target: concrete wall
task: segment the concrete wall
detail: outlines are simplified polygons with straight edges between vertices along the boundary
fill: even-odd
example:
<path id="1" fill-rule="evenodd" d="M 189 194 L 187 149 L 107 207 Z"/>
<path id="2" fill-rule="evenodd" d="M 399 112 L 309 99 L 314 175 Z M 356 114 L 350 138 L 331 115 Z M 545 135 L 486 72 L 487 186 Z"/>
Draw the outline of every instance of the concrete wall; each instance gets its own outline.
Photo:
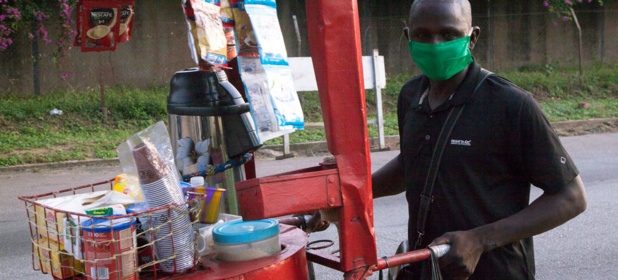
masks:
<path id="1" fill-rule="evenodd" d="M 121 84 L 141 86 L 166 85 L 175 71 L 194 66 L 189 53 L 186 36 L 187 29 L 179 0 L 146 1 L 140 0 L 136 2 L 135 26 L 132 41 L 120 44 L 116 52 L 81 53 L 79 48 L 73 48 L 60 69 L 49 59 L 43 59 L 39 67 L 42 93 L 47 93 L 59 88 L 97 88 L 101 75 L 107 85 Z M 576 65 L 578 50 L 576 29 L 573 21 L 564 22 L 547 12 L 541 1 L 535 0 L 510 1 L 506 0 L 490 1 L 473 1 L 473 23 L 481 27 L 481 37 L 473 53 L 482 65 L 495 71 L 518 69 L 523 66 L 556 63 L 563 65 Z M 420 73 L 410 57 L 402 30 L 406 23 L 411 0 L 383 1 L 359 0 L 359 5 L 363 53 L 368 56 L 373 48 L 378 48 L 385 59 L 387 74 L 413 74 Z M 618 61 L 618 1 L 605 1 L 605 6 L 579 5 L 578 13 L 584 32 L 584 60 L 586 64 L 597 62 L 614 63 Z M 9 50 L 0 53 L 0 93 L 13 92 L 24 94 L 32 94 L 33 82 L 31 41 L 27 36 L 27 32 L 23 32 Z M 289 56 L 297 56 L 299 48 L 291 15 L 297 15 L 302 39 L 301 56 L 310 56 L 307 38 L 304 0 L 294 1 L 278 1 L 278 13 Z M 54 44 L 44 45 L 39 41 L 41 52 L 53 54 Z M 61 73 L 68 73 L 69 77 L 65 80 L 60 77 Z M 49 31 L 55 32 L 52 23 Z"/>
<path id="2" fill-rule="evenodd" d="M 39 66 L 42 93 L 44 94 L 59 88 L 82 87 L 80 88 L 97 87 L 102 75 L 106 85 L 123 84 L 140 86 L 161 85 L 167 84 L 175 71 L 196 66 L 190 56 L 186 36 L 187 29 L 179 0 L 168 0 L 164 1 L 136 1 L 136 11 L 133 36 L 132 40 L 120 44 L 115 52 L 94 52 L 82 53 L 78 47 L 73 47 L 65 61 L 60 69 L 48 58 L 42 59 Z M 29 94 L 33 92 L 31 48 L 31 41 L 23 34 L 7 52 L 0 53 L 0 87 L 3 92 L 16 92 L 24 94 Z M 54 43 L 46 45 L 39 39 L 40 53 L 54 53 Z M 48 24 L 51 38 L 55 38 L 53 22 Z M 66 80 L 61 78 L 62 72 L 69 75 Z"/>

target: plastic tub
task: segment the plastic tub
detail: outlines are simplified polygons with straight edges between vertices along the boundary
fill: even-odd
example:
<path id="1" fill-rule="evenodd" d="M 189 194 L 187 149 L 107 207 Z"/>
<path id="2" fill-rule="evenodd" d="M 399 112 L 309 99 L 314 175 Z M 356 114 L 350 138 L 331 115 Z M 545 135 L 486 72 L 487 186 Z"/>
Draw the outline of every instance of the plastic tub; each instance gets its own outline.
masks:
<path id="1" fill-rule="evenodd" d="M 274 255 L 281 251 L 281 247 L 279 239 L 279 222 L 273 219 L 244 222 L 239 220 L 226 223 L 216 226 L 213 230 L 213 236 L 217 259 L 223 261 L 246 261 Z"/>

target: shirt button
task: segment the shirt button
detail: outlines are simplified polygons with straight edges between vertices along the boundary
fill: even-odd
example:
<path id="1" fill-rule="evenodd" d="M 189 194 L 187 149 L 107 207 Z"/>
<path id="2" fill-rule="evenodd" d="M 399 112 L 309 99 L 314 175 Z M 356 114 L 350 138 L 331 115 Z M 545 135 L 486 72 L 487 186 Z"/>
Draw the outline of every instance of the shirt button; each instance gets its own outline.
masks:
<path id="1" fill-rule="evenodd" d="M 431 118 L 433 118 L 433 115 L 428 116 Z"/>
<path id="2" fill-rule="evenodd" d="M 430 135 L 426 135 L 425 138 L 426 140 L 430 140 Z"/>

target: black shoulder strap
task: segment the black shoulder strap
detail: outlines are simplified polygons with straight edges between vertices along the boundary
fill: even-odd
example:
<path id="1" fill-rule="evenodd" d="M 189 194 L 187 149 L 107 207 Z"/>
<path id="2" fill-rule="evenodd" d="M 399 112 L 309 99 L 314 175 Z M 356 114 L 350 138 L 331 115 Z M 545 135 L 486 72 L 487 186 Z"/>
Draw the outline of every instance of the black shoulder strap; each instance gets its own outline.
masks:
<path id="1" fill-rule="evenodd" d="M 438 171 L 441 159 L 449 137 L 465 107 L 465 104 L 460 106 L 453 106 L 450 111 L 443 125 L 431 158 L 430 165 L 423 191 L 421 194 L 417 224 L 417 229 L 418 235 L 417 240 L 414 246 L 416 250 L 422 241 L 422 237 L 425 233 L 425 226 L 431 203 L 433 202 L 433 196 L 432 194 Z M 482 69 L 479 75 L 481 78 L 473 92 L 474 95 L 489 75 L 494 74 L 484 69 Z"/>

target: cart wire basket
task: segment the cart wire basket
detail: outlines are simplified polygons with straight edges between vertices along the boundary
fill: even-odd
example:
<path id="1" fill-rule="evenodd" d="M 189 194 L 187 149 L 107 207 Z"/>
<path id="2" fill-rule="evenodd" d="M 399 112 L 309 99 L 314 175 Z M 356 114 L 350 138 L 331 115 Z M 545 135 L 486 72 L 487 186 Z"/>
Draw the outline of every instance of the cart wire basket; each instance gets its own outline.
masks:
<path id="1" fill-rule="evenodd" d="M 116 216 L 98 216 L 64 210 L 49 206 L 49 201 L 61 199 L 68 201 L 84 196 L 97 198 L 113 190 L 114 179 L 39 195 L 18 197 L 25 203 L 32 244 L 32 257 L 33 269 L 46 274 L 52 274 L 55 279 L 165 279 L 196 270 L 198 261 L 196 224 L 207 195 L 191 192 L 191 199 L 181 204 L 174 204 Z"/>

